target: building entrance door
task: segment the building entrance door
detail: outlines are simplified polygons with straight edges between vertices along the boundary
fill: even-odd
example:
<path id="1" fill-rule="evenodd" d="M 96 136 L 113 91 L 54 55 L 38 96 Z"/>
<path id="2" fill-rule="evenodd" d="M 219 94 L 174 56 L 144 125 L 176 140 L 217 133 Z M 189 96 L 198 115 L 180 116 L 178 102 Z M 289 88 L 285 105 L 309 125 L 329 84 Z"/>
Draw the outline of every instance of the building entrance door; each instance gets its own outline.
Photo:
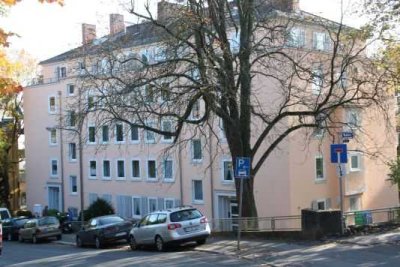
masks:
<path id="1" fill-rule="evenodd" d="M 61 210 L 60 203 L 60 187 L 58 186 L 48 186 L 48 208 L 51 209 Z"/>
<path id="2" fill-rule="evenodd" d="M 238 227 L 238 219 L 239 215 L 238 204 L 236 200 L 231 200 L 230 204 L 230 208 L 229 217 L 232 219 L 231 228 L 232 231 L 236 231 Z"/>

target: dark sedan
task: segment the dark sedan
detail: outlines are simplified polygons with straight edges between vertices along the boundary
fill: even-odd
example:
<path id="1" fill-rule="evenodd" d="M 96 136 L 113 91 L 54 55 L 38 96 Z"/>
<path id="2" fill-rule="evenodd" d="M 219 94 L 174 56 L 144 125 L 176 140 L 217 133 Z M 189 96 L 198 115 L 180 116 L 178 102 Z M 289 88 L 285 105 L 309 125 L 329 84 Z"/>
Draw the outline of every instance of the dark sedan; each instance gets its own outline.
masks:
<path id="1" fill-rule="evenodd" d="M 106 216 L 96 217 L 89 220 L 88 224 L 87 224 L 77 233 L 76 238 L 76 244 L 79 248 L 85 245 L 95 245 L 96 248 L 101 248 L 105 243 L 111 243 L 122 240 L 126 240 L 128 242 L 129 233 L 132 227 L 132 222 L 124 220 L 124 219 L 116 215 L 108 215 Z"/>
<path id="2" fill-rule="evenodd" d="M 4 239 L 10 241 L 14 240 L 18 240 L 19 232 L 20 229 L 24 227 L 24 224 L 30 219 L 26 217 L 17 217 L 15 218 L 11 218 L 3 220 L 3 233 Z"/>

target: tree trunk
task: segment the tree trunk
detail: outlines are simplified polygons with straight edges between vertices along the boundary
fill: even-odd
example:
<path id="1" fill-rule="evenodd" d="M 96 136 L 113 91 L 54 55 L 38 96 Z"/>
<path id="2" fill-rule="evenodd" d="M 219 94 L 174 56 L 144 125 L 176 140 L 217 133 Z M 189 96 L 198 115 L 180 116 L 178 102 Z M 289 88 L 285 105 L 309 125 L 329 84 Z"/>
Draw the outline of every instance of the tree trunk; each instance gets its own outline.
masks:
<path id="1" fill-rule="evenodd" d="M 254 192 L 253 187 L 254 183 L 254 179 L 252 176 L 251 178 L 243 179 L 243 194 L 244 195 L 240 196 L 240 185 L 241 179 L 235 179 L 236 192 L 238 203 L 240 203 L 240 198 L 242 197 L 243 198 L 242 207 L 242 217 L 258 217 L 258 215 L 254 196 Z"/>

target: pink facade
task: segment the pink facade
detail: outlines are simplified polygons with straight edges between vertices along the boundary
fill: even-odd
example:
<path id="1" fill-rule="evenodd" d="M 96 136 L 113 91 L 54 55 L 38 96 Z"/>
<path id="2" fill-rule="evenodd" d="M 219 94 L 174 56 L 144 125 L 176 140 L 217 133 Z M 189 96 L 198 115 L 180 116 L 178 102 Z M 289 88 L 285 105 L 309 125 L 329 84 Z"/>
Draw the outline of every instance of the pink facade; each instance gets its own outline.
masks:
<path id="1" fill-rule="evenodd" d="M 83 145 L 83 191 L 85 208 L 98 197 L 109 199 L 120 216 L 139 218 L 150 210 L 179 205 L 191 205 L 200 209 L 210 218 L 227 218 L 235 215 L 237 206 L 233 178 L 229 176 L 230 156 L 222 137 L 218 146 L 215 138 L 201 136 L 200 142 L 192 140 L 185 145 L 167 150 L 171 142 L 154 133 L 154 141 L 150 140 L 146 132 L 139 129 L 137 135 L 132 133 L 127 125 L 118 126 L 110 123 L 107 131 L 96 126 L 96 119 L 87 118 L 82 128 Z M 62 59 L 42 63 L 43 82 L 25 88 L 24 97 L 26 149 L 27 208 L 32 209 L 34 204 L 40 204 L 65 211 L 69 208 L 80 210 L 80 185 L 77 128 L 56 128 L 66 119 L 69 108 L 68 104 L 79 92 L 79 74 L 74 67 L 78 61 Z M 260 217 L 273 216 L 298 215 L 303 208 L 326 209 L 339 207 L 339 184 L 335 165 L 330 163 L 329 141 L 305 131 L 297 131 L 286 138 L 266 161 L 257 175 L 255 183 L 255 196 Z M 384 121 L 374 108 L 362 113 L 362 132 L 356 132 L 357 138 L 349 143 L 349 162 L 346 166 L 346 175 L 344 179 L 345 211 L 398 206 L 398 190 L 387 181 L 388 168 L 384 163 L 396 156 L 396 143 L 395 132 L 383 133 Z M 379 156 L 373 157 L 360 152 L 371 146 L 379 148 Z M 261 87 L 263 81 L 255 80 L 255 88 Z M 267 91 L 260 94 L 260 98 L 275 93 Z M 345 108 L 341 117 L 352 111 Z M 214 131 L 223 134 L 216 124 Z M 312 38 L 312 29 L 305 35 Z M 323 166 L 322 172 L 317 170 L 318 166 Z M 119 130 L 124 134 L 120 137 Z"/>

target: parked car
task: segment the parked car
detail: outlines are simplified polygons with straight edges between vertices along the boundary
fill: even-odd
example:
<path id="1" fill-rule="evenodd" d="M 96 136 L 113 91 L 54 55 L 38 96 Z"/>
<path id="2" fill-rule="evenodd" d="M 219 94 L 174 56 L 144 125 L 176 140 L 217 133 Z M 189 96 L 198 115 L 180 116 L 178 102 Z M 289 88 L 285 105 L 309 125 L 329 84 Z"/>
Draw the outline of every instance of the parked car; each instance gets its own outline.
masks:
<path id="1" fill-rule="evenodd" d="M 143 245 L 155 245 L 158 251 L 163 251 L 168 244 L 180 244 L 192 241 L 196 241 L 200 245 L 205 243 L 207 238 L 211 232 L 207 219 L 200 211 L 195 208 L 189 207 L 180 207 L 151 213 L 144 217 L 139 223 L 134 226 L 130 232 L 129 239 L 129 243 L 132 250 L 134 250 Z"/>
<path id="2" fill-rule="evenodd" d="M 19 235 L 19 231 L 29 219 L 30 218 L 24 217 L 17 217 L 15 218 L 11 218 L 3 220 L 3 233 L 4 239 L 9 241 L 16 240 L 17 240 Z"/>
<path id="3" fill-rule="evenodd" d="M 90 219 L 86 225 L 76 234 L 76 244 L 79 248 L 85 245 L 95 245 L 96 248 L 100 248 L 107 243 L 111 243 L 122 240 L 126 240 L 128 242 L 129 233 L 132 227 L 132 222 L 126 220 L 116 215 L 107 215 Z"/>
<path id="4" fill-rule="evenodd" d="M 55 238 L 58 240 L 60 240 L 62 236 L 59 220 L 55 217 L 51 216 L 40 217 L 42 218 L 29 219 L 24 225 L 24 227 L 19 230 L 19 241 L 22 242 L 26 240 L 30 240 L 34 243 L 37 243 L 39 240 L 51 238 Z"/>
<path id="5" fill-rule="evenodd" d="M 11 215 L 8 209 L 6 208 L 0 208 L 0 220 L 2 220 L 6 219 L 11 218 Z"/>
<path id="6" fill-rule="evenodd" d="M 2 223 L 0 219 L 0 255 L 1 257 L 3 245 L 2 242 Z"/>

